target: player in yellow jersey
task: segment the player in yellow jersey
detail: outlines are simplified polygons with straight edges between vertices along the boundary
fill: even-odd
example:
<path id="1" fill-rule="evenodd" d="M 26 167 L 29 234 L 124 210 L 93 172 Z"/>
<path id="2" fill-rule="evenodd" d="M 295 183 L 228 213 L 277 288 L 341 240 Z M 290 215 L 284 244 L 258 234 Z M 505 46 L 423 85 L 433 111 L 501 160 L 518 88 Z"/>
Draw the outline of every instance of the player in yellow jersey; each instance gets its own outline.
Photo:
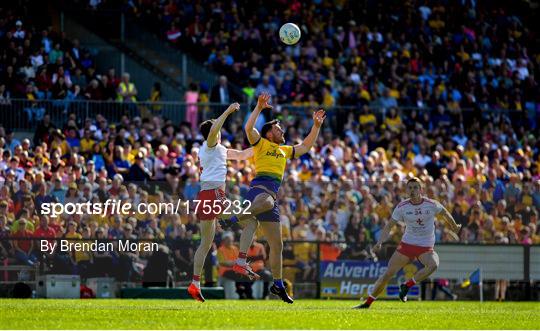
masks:
<path id="1" fill-rule="evenodd" d="M 272 293 L 278 296 L 287 303 L 293 302 L 286 292 L 282 279 L 282 254 L 283 244 L 281 230 L 279 208 L 276 200 L 278 191 L 284 175 L 287 160 L 299 157 L 309 151 L 316 142 L 321 127 L 326 117 L 324 109 L 318 110 L 313 115 L 314 124 L 308 136 L 299 144 L 293 146 L 285 145 L 284 131 L 279 122 L 275 120 L 265 123 L 262 128 L 260 133 L 254 127 L 258 117 L 263 109 L 272 108 L 268 103 L 271 95 L 264 93 L 258 97 L 258 101 L 245 126 L 245 130 L 249 141 L 253 148 L 253 154 L 256 176 L 252 181 L 246 199 L 252 202 L 249 211 L 250 215 L 241 214 L 226 220 L 221 220 L 220 224 L 225 227 L 229 226 L 243 219 L 250 223 L 259 221 L 270 248 L 270 262 L 274 283 L 270 289 Z M 233 270 L 247 276 L 252 276 L 253 272 L 246 262 L 246 256 L 253 236 L 243 232 L 240 241 L 239 256 Z"/>

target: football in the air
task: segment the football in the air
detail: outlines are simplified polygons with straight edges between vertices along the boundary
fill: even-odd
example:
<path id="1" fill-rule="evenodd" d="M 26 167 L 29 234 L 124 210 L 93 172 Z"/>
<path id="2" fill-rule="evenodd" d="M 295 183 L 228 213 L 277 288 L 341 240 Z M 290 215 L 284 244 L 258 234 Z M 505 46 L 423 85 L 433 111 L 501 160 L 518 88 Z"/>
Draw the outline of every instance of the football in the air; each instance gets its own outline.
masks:
<path id="1" fill-rule="evenodd" d="M 288 45 L 293 45 L 297 43 L 300 39 L 301 37 L 301 31 L 299 27 L 295 24 L 293 23 L 287 23 L 283 25 L 282 25 L 279 31 L 280 40 L 284 43 Z"/>

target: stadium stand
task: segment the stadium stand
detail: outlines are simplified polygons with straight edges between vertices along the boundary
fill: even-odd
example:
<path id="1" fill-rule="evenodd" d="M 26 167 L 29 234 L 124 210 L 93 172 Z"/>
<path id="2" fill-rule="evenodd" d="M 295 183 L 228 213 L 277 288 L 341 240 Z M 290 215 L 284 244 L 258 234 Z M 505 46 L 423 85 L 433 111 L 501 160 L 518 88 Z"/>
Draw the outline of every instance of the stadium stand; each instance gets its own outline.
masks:
<path id="1" fill-rule="evenodd" d="M 534 42 L 536 35 L 530 28 L 531 20 L 526 3 L 519 2 L 515 7 L 506 7 L 497 2 L 478 3 L 474 1 L 447 2 L 441 1 L 415 1 L 411 3 L 396 3 L 389 1 L 340 1 L 336 7 L 333 1 L 316 1 L 305 3 L 298 1 L 275 1 L 270 3 L 244 0 L 229 2 L 201 1 L 197 3 L 170 1 L 146 1 L 134 4 L 125 10 L 171 42 L 193 52 L 210 66 L 250 90 L 268 90 L 279 102 L 306 105 L 321 104 L 328 107 L 336 104 L 353 106 L 376 103 L 381 106 L 432 107 L 442 104 L 448 107 L 514 109 L 524 112 L 535 109 L 538 87 L 534 78 L 538 70 Z M 302 43 L 292 47 L 284 47 L 278 43 L 277 28 L 287 21 L 299 21 L 304 34 Z"/>
<path id="2" fill-rule="evenodd" d="M 427 196 L 440 200 L 463 226 L 459 243 L 540 245 L 540 159 L 538 82 L 539 58 L 530 16 L 520 6 L 510 9 L 490 3 L 425 1 L 413 5 L 366 1 L 372 15 L 351 20 L 348 13 L 357 10 L 355 1 L 338 1 L 339 7 L 328 1 L 274 1 L 272 6 L 260 6 L 260 1 L 188 2 L 181 6 L 175 1 L 135 1 L 126 9 L 146 26 L 184 49 L 191 49 L 213 69 L 243 87 L 249 98 L 267 90 L 274 94 L 274 111 L 263 114 L 267 118 L 279 118 L 287 130 L 287 143 L 294 143 L 310 130 L 309 112 L 316 107 L 337 107 L 313 151 L 290 163 L 279 195 L 284 239 L 306 241 L 286 246 L 284 254 L 294 275 L 304 280 L 313 279 L 313 252 L 309 242 L 320 242 L 323 259 L 375 259 L 371 245 L 377 240 L 393 208 L 404 192 L 403 179 L 417 175 L 426 182 Z M 0 129 L 0 260 L 33 266 L 37 260 L 46 269 L 90 276 L 113 276 L 122 281 L 140 280 L 148 257 L 143 254 L 53 255 L 37 254 L 24 238 L 42 237 L 158 240 L 171 248 L 176 280 L 188 280 L 199 229 L 193 215 L 135 215 L 131 217 L 86 215 L 51 217 L 39 215 L 43 202 L 102 202 L 112 198 L 136 203 L 194 199 L 198 190 L 197 152 L 202 139 L 194 123 L 176 123 L 159 116 L 124 116 L 113 119 L 99 114 L 86 117 L 68 107 L 62 124 L 52 122 L 46 108 L 28 107 L 19 114 L 35 124 L 34 137 L 18 140 L 7 122 L 12 99 L 44 100 L 60 107 L 72 100 L 118 101 L 120 79 L 113 70 L 98 76 L 89 52 L 65 34 L 49 29 L 37 30 L 4 4 L 0 21 L 0 110 L 3 125 Z M 301 24 L 306 36 L 300 46 L 279 47 L 275 31 L 281 22 L 302 16 L 309 19 Z M 232 198 L 242 199 L 254 171 L 248 162 L 230 163 L 228 187 Z M 248 148 L 242 129 L 242 119 L 233 118 L 221 135 L 225 145 Z M 441 224 L 435 231 L 438 243 L 455 242 Z M 287 17 L 274 16 L 277 9 L 286 9 Z M 399 239 L 402 229 L 396 225 L 392 235 Z M 211 91 L 203 91 L 203 100 L 209 100 Z M 97 10 L 110 1 L 100 1 Z M 218 245 L 224 232 L 218 231 Z"/>

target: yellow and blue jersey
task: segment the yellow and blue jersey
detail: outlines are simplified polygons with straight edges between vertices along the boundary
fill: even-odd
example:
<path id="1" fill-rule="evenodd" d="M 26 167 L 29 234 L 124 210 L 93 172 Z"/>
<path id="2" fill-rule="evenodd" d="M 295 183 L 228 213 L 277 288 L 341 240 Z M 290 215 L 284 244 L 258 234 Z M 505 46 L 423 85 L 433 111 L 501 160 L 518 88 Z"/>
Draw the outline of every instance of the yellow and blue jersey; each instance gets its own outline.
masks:
<path id="1" fill-rule="evenodd" d="M 251 182 L 250 189 L 245 196 L 246 200 L 253 202 L 259 194 L 264 193 L 269 191 L 273 193 L 275 199 L 283 178 L 287 161 L 295 157 L 295 151 L 293 146 L 275 144 L 267 139 L 261 137 L 253 146 L 253 155 L 252 160 L 255 166 L 256 176 Z M 255 216 L 259 221 L 280 222 L 280 215 L 278 205 L 275 201 L 272 209 L 261 213 Z"/>
<path id="2" fill-rule="evenodd" d="M 257 178 L 264 177 L 268 177 L 280 183 L 284 175 L 287 160 L 294 158 L 294 146 L 280 145 L 272 142 L 265 138 L 261 138 L 258 142 L 253 145 L 254 151 L 253 159 Z"/>

